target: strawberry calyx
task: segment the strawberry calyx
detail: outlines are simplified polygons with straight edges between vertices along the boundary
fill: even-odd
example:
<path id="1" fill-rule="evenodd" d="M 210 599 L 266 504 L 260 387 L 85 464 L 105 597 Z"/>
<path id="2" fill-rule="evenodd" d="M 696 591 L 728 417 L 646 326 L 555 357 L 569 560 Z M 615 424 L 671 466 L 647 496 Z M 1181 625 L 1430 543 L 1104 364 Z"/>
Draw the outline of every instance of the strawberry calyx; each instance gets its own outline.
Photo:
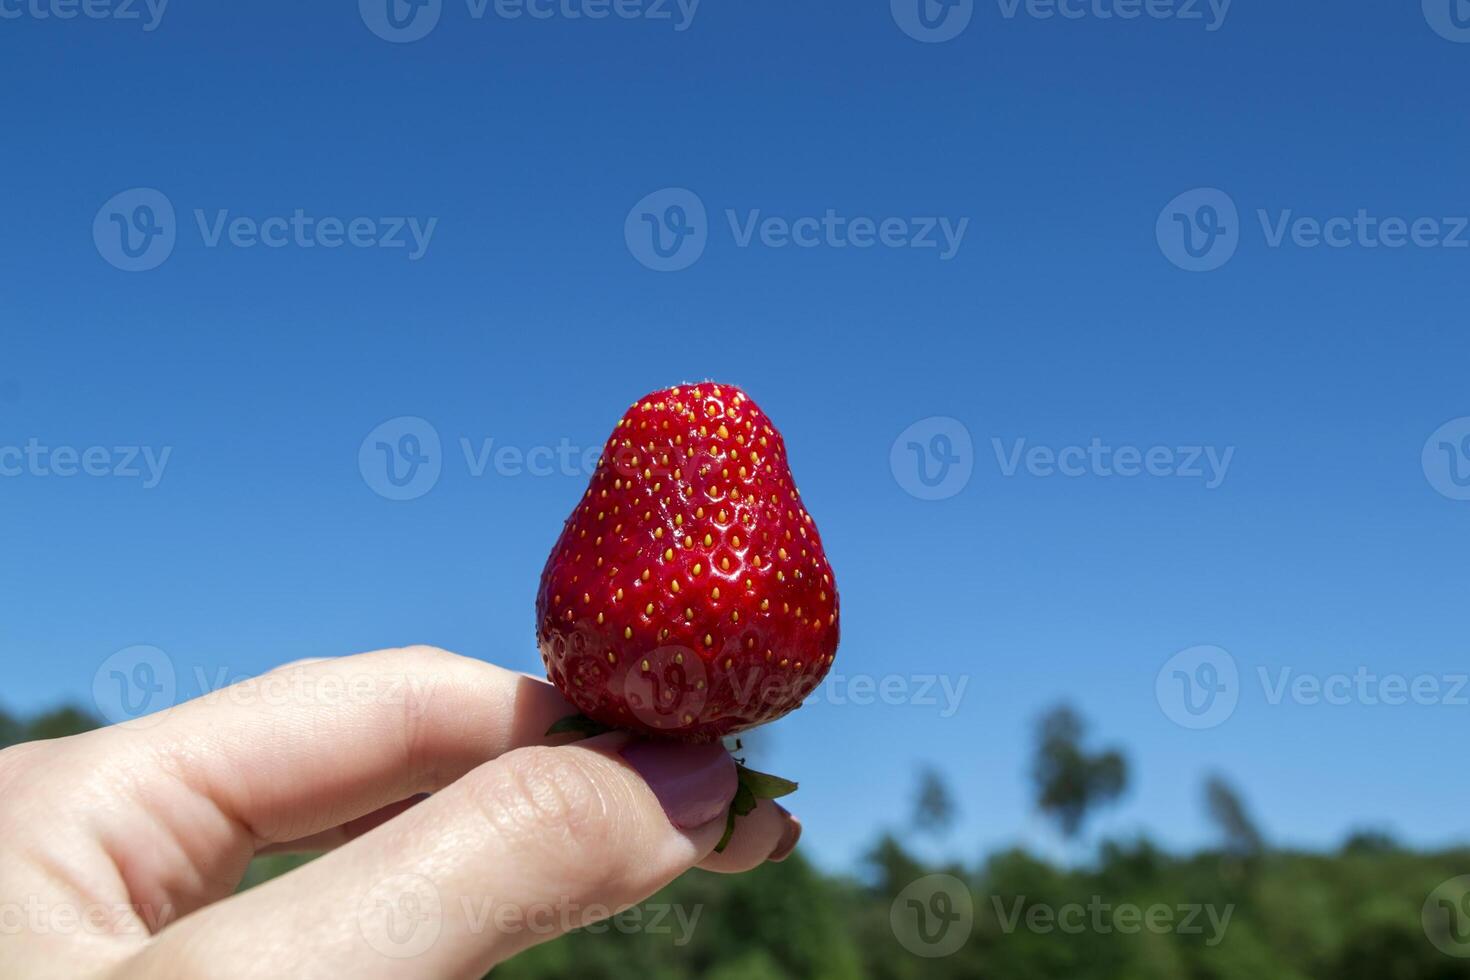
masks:
<path id="1" fill-rule="evenodd" d="M 794 793 L 798 788 L 798 784 L 785 778 L 751 769 L 744 765 L 743 760 L 736 759 L 737 790 L 728 810 L 724 832 L 714 849 L 714 853 L 724 853 L 733 835 L 737 819 L 748 815 L 755 810 L 760 800 L 775 800 Z M 546 736 L 574 734 L 576 741 L 606 733 L 615 729 L 580 713 L 575 713 L 559 720 L 548 728 Z"/>
<path id="2" fill-rule="evenodd" d="M 774 775 L 752 770 L 737 761 L 737 791 L 729 809 L 724 834 L 714 849 L 715 853 L 723 853 L 732 838 L 737 819 L 753 812 L 761 799 L 774 800 L 796 792 L 798 783 Z"/>

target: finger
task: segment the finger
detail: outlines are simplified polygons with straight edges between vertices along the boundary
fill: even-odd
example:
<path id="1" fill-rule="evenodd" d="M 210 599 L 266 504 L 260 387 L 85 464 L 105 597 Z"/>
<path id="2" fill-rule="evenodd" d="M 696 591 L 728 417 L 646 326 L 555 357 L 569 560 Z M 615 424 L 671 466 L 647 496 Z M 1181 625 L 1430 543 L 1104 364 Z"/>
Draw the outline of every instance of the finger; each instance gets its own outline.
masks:
<path id="1" fill-rule="evenodd" d="M 351 841 L 393 818 L 424 799 L 428 799 L 428 794 L 421 794 L 414 797 L 391 804 L 366 815 L 329 830 L 291 841 L 270 844 L 260 849 L 259 854 L 292 854 L 326 852 Z"/>
<path id="2" fill-rule="evenodd" d="M 772 801 L 762 800 L 751 814 L 737 818 L 733 836 L 723 852 L 709 854 L 698 864 L 701 869 L 722 873 L 738 873 L 750 870 L 768 861 L 784 860 L 795 847 L 801 832 L 801 825 L 788 811 Z"/>
<path id="3" fill-rule="evenodd" d="M 719 840 L 737 783 L 733 761 L 719 745 L 629 742 L 624 735 L 609 735 L 570 747 L 519 749 L 494 760 L 400 816 L 307 866 L 193 915 L 164 930 L 133 965 L 142 976 L 151 967 L 182 956 L 182 971 L 227 962 L 249 962 L 252 975 L 402 975 L 475 978 L 513 953 L 642 901 L 706 856 Z M 779 822 L 761 819 L 746 829 L 753 849 L 772 852 Z"/>
<path id="4" fill-rule="evenodd" d="M 438 790 L 480 764 L 517 746 L 544 743 L 547 727 L 574 710 L 549 684 L 476 660 L 423 646 L 293 664 L 170 709 L 146 729 L 108 729 L 113 738 L 137 738 L 159 762 L 157 786 L 167 794 L 182 785 L 213 805 L 251 839 L 252 850 L 324 833 L 412 795 Z"/>

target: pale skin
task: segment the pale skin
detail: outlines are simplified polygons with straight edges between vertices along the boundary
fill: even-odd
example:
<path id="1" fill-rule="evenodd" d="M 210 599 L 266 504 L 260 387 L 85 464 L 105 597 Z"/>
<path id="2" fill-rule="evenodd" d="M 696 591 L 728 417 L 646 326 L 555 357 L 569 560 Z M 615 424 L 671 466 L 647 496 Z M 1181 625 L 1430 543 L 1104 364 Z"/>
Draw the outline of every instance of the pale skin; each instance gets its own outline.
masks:
<path id="1" fill-rule="evenodd" d="M 800 824 L 767 800 L 741 821 L 726 851 L 712 853 L 724 829 L 723 816 L 693 829 L 676 829 L 644 779 L 617 753 L 629 737 L 615 732 L 571 745 L 542 733 L 573 709 L 545 682 L 426 646 L 297 663 L 142 719 L 70 738 L 17 745 L 0 753 L 0 975 L 33 978 L 133 978 L 340 977 L 473 978 L 529 946 L 639 903 L 691 867 L 738 873 L 785 854 Z M 328 851 L 303 867 L 240 894 L 233 893 L 251 858 L 265 851 Z M 383 910 L 404 907 L 424 918 L 431 933 L 391 931 Z"/>

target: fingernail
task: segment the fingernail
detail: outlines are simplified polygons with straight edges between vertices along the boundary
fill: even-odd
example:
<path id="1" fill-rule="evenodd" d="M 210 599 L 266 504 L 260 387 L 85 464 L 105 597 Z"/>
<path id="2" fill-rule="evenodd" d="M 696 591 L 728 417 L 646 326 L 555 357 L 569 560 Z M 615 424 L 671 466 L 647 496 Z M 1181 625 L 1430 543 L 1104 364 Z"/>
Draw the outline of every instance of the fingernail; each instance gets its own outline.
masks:
<path id="1" fill-rule="evenodd" d="M 788 823 L 781 839 L 768 858 L 770 862 L 778 863 L 785 860 L 796 848 L 802 833 L 802 826 L 799 820 L 787 813 Z"/>
<path id="2" fill-rule="evenodd" d="M 620 754 L 639 774 L 653 791 L 672 825 L 684 830 L 697 828 L 725 815 L 737 791 L 737 775 L 734 761 L 720 743 L 696 744 L 669 742 L 636 741 L 623 748 Z"/>

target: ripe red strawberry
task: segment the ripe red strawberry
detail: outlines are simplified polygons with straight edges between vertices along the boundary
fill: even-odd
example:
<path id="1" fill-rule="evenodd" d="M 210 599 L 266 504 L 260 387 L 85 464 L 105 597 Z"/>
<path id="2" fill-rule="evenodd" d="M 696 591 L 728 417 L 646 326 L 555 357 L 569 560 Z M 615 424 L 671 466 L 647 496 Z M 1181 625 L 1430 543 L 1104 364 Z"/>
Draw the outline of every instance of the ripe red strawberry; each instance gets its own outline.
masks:
<path id="1" fill-rule="evenodd" d="M 783 438 L 756 404 L 737 387 L 706 382 L 654 392 L 632 405 L 608 440 L 588 489 L 568 520 L 543 572 L 537 599 L 538 642 L 551 680 L 583 713 L 598 723 L 644 733 L 700 740 L 718 738 L 780 717 L 796 708 L 829 671 L 839 639 L 838 595 L 816 526 L 800 499 L 788 466 Z"/>

